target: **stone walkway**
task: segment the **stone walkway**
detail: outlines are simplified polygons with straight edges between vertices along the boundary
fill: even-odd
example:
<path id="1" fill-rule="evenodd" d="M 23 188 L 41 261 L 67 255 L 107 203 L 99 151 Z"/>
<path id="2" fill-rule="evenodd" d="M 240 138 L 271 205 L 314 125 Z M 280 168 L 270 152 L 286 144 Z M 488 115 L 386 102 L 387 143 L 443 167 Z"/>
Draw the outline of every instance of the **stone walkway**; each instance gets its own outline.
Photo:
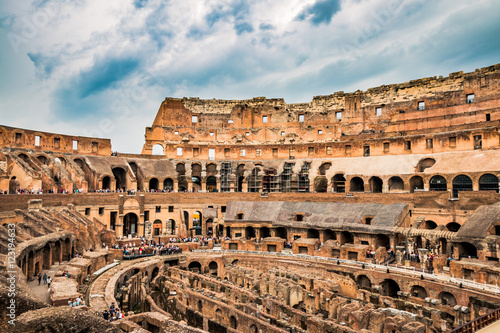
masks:
<path id="1" fill-rule="evenodd" d="M 43 277 L 39 286 L 38 282 L 38 278 L 36 278 L 32 281 L 28 281 L 28 285 L 30 288 L 40 300 L 48 304 L 51 304 L 50 299 L 49 290 L 47 285 L 43 283 Z M 55 275 L 56 272 L 58 271 L 59 265 L 57 262 L 56 264 L 52 265 L 51 269 L 47 270 L 47 269 L 42 270 L 41 274 L 43 275 L 45 273 L 53 279 Z M 60 265 L 63 265 L 67 262 L 64 262 Z"/>

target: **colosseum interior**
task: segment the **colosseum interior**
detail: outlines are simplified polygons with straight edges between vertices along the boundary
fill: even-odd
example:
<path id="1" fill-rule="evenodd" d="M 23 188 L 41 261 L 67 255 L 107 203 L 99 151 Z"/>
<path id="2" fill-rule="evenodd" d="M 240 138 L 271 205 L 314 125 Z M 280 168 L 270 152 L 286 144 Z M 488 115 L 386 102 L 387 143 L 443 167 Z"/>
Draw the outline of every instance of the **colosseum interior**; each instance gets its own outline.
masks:
<path id="1" fill-rule="evenodd" d="M 266 332 L 393 333 L 469 332 L 499 318 L 500 240 L 500 63 L 471 73 L 455 72 L 446 77 L 432 77 L 353 92 L 314 97 L 309 103 L 288 104 L 282 99 L 212 100 L 165 98 L 151 126 L 146 128 L 142 154 L 112 153 L 111 140 L 63 135 L 0 125 L 0 246 L 2 259 L 0 293 L 3 304 L 10 304 L 10 292 L 15 288 L 15 330 L 21 332 Z M 12 311 L 5 305 L 1 331 L 11 330 Z M 111 307 L 119 308 L 124 317 L 111 321 L 103 313 Z M 39 285 L 42 273 L 52 277 L 50 287 Z M 78 297 L 83 305 L 70 307 Z"/>

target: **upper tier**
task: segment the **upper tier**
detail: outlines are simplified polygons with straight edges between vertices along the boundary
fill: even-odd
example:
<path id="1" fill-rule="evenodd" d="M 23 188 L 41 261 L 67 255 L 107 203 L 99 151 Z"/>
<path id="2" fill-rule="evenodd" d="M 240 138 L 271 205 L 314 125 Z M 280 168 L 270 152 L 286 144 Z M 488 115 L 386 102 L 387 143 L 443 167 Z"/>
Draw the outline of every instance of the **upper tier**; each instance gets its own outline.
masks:
<path id="1" fill-rule="evenodd" d="M 216 159 L 226 159 L 229 148 L 229 158 L 250 157 L 254 156 L 259 159 L 276 157 L 271 154 L 273 148 L 286 148 L 283 158 L 293 154 L 298 158 L 310 155 L 312 150 L 317 157 L 338 156 L 363 156 L 365 146 L 371 146 L 372 152 L 388 153 L 384 144 L 393 142 L 391 154 L 407 153 L 402 146 L 409 145 L 417 153 L 446 151 L 453 146 L 436 143 L 446 141 L 451 137 L 459 137 L 455 146 L 459 150 L 475 149 L 472 143 L 477 132 L 491 138 L 483 148 L 497 148 L 499 144 L 498 135 L 500 96 L 500 63 L 471 73 L 453 73 L 446 77 L 420 79 L 400 84 L 387 85 L 351 93 L 337 92 L 331 95 L 314 97 L 310 103 L 288 104 L 282 99 L 268 99 L 261 97 L 245 100 L 201 100 L 197 98 L 166 98 L 162 103 L 152 126 L 146 129 L 143 154 L 153 154 L 153 146 L 157 145 L 161 155 L 170 158 L 180 156 L 212 159 L 209 155 L 209 149 L 216 149 Z M 426 144 L 426 139 L 436 138 L 435 142 Z M 467 145 L 460 141 L 461 137 L 466 137 Z M 402 142 L 410 140 L 409 144 Z"/>

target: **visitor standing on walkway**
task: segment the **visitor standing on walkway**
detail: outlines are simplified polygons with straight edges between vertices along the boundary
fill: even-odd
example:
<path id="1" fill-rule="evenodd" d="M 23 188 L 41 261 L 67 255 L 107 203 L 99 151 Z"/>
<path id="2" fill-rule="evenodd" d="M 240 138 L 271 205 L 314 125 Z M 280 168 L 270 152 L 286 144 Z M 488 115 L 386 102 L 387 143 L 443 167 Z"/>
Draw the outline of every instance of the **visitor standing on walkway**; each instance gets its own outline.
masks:
<path id="1" fill-rule="evenodd" d="M 40 272 L 38 275 L 38 279 L 39 285 L 41 284 L 42 276 Z"/>
<path id="2" fill-rule="evenodd" d="M 50 289 L 50 285 L 52 281 L 51 277 L 49 275 L 47 279 L 48 288 Z"/>
<path id="3" fill-rule="evenodd" d="M 43 278 L 44 284 L 48 283 L 47 282 L 47 275 L 48 274 L 44 273 Z"/>

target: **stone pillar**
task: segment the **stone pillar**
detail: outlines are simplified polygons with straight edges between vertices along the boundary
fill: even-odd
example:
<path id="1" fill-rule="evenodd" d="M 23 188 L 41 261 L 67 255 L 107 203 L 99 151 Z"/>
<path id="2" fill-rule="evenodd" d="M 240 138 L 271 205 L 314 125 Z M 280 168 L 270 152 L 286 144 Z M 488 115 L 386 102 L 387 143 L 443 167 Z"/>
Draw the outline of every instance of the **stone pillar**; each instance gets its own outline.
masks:
<path id="1" fill-rule="evenodd" d="M 389 193 L 389 187 L 388 183 L 384 183 L 382 187 L 382 193 Z"/>
<path id="2" fill-rule="evenodd" d="M 177 192 L 178 190 L 178 181 L 175 177 L 175 179 L 173 179 L 173 192 Z"/>
<path id="3" fill-rule="evenodd" d="M 122 236 L 123 236 L 123 220 L 124 216 L 123 214 L 119 214 L 118 216 L 118 220 L 115 224 L 115 236 L 118 238 Z"/>

